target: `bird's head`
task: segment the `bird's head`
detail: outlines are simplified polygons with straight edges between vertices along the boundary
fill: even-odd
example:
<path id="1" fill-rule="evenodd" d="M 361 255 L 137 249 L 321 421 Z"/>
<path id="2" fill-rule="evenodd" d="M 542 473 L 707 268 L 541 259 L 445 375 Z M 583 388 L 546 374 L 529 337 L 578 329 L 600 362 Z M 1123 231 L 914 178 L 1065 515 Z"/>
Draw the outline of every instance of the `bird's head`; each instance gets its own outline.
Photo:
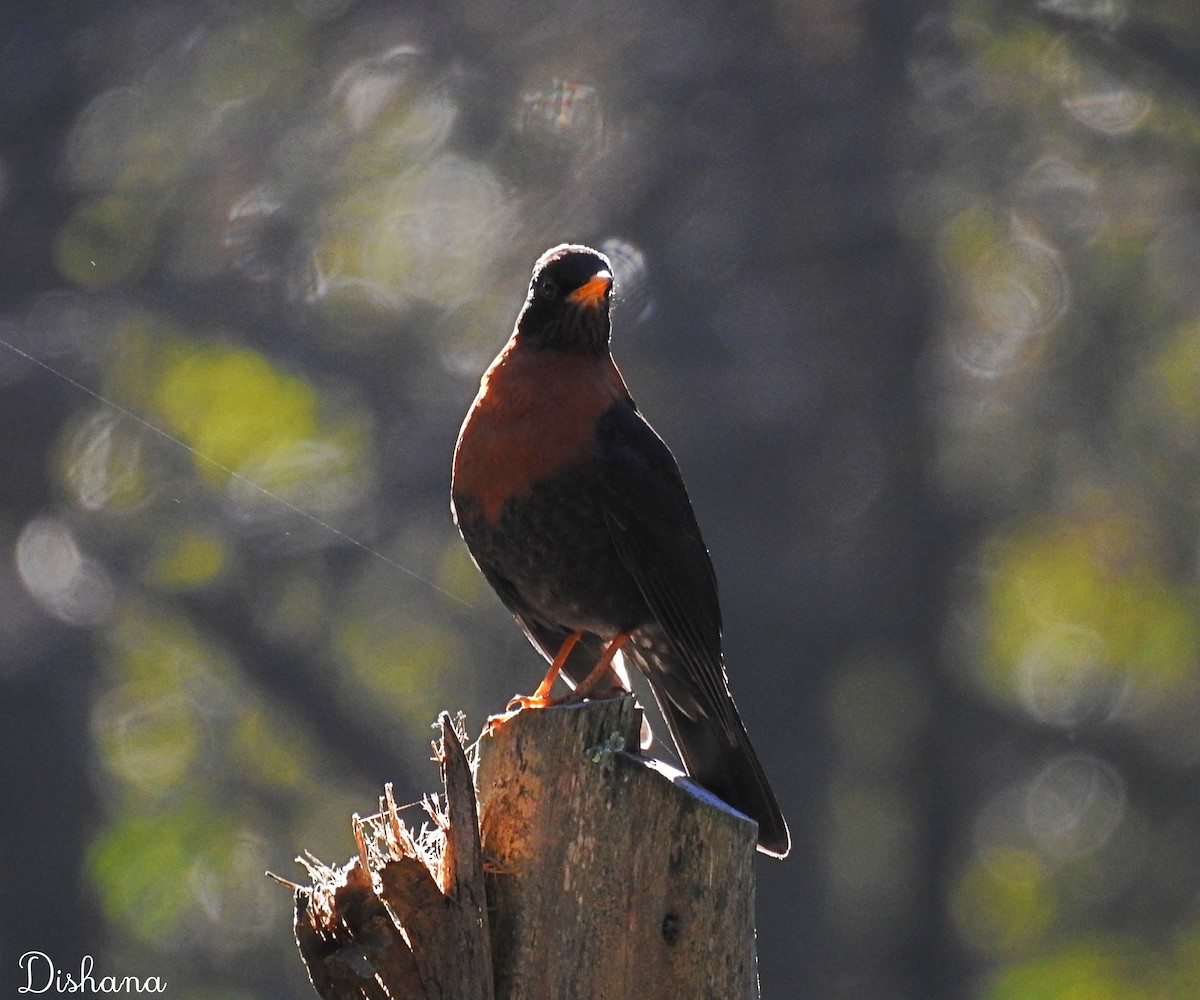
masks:
<path id="1" fill-rule="evenodd" d="M 613 280 L 610 262 L 605 256 L 585 246 L 564 244 L 549 250 L 540 257 L 534 268 L 527 299 L 517 322 L 518 339 L 522 345 L 539 349 L 577 350 L 593 354 L 605 354 L 608 350 L 610 332 L 609 303 Z"/>

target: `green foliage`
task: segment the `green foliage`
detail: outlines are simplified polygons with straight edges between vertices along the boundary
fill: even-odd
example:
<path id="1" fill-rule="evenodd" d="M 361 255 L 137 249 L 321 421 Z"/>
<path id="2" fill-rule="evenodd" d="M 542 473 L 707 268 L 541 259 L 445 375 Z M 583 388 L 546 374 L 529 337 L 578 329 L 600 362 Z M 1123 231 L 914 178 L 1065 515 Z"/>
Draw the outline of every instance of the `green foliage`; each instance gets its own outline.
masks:
<path id="1" fill-rule="evenodd" d="M 199 905 L 189 875 L 200 865 L 221 865 L 237 831 L 222 813 L 203 803 L 186 803 L 180 808 L 161 813 L 131 812 L 109 825 L 91 848 L 89 866 L 107 918 L 122 930 L 140 941 L 170 948 L 189 920 L 195 918 Z"/>
<path id="2" fill-rule="evenodd" d="M 158 371 L 151 376 L 155 387 L 151 401 L 154 411 L 162 416 L 173 433 L 187 442 L 201 460 L 204 473 L 224 480 L 229 471 L 261 462 L 263 458 L 312 438 L 316 432 L 316 396 L 303 380 L 279 374 L 265 358 L 247 350 L 217 345 L 196 348 L 183 344 L 161 353 Z"/>
<path id="3" fill-rule="evenodd" d="M 82 201 L 60 231 L 57 249 L 57 260 L 63 275 L 89 291 L 115 287 L 137 279 L 151 261 L 155 233 L 156 213 L 141 200 L 120 193 Z"/>
<path id="4" fill-rule="evenodd" d="M 510 325 L 534 256 L 548 245 L 630 225 L 669 249 L 654 302 L 635 298 L 637 270 L 618 275 L 620 321 L 633 333 L 656 307 L 706 354 L 716 427 L 768 426 L 772 498 L 767 531 L 731 503 L 728 530 L 767 535 L 781 565 L 839 517 L 821 570 L 781 569 L 835 596 L 859 548 L 877 574 L 892 552 L 927 542 L 861 532 L 838 489 L 869 484 L 867 510 L 901 479 L 962 528 L 938 620 L 880 626 L 890 636 L 942 632 L 947 655 L 935 665 L 854 628 L 868 610 L 835 611 L 852 652 L 821 667 L 824 802 L 805 802 L 803 823 L 821 880 L 832 964 L 903 954 L 907 935 L 945 934 L 931 946 L 978 969 L 973 994 L 989 1000 L 1182 1000 L 1200 995 L 1198 823 L 1187 783 L 1200 761 L 1200 303 L 1197 298 L 1200 95 L 1166 55 L 1200 51 L 1200 19 L 1189 4 L 954 2 L 887 44 L 904 53 L 912 97 L 891 136 L 909 158 L 898 173 L 912 274 L 928 278 L 911 314 L 929 318 L 919 362 L 887 389 L 926 402 L 921 430 L 877 428 L 876 371 L 857 358 L 825 364 L 828 301 L 869 299 L 866 287 L 822 288 L 857 247 L 853 220 L 838 217 L 799 182 L 809 156 L 840 172 L 827 111 L 797 124 L 776 113 L 792 87 L 844 87 L 830 67 L 879 67 L 865 5 L 773 4 L 753 29 L 769 39 L 772 87 L 738 92 L 751 43 L 713 62 L 692 43 L 717 30 L 691 11 L 680 20 L 634 5 L 554 10 L 534 4 L 393 5 L 258 0 L 234 5 L 143 5 L 89 22 L 70 42 L 72 118 L 55 176 L 70 186 L 46 255 L 64 286 L 30 309 L 29 349 L 104 398 L 81 395 L 51 454 L 60 557 L 77 576 L 103 577 L 104 612 L 87 621 L 101 657 L 89 715 L 99 816 L 85 864 L 113 950 L 172 959 L 171 994 L 195 1000 L 247 1000 L 280 993 L 278 969 L 294 967 L 285 894 L 260 876 L 305 848 L 349 854 L 344 816 L 370 807 L 379 775 L 343 759 L 330 718 L 403 768 L 425 764 L 429 723 L 443 707 L 464 707 L 476 723 L 539 669 L 450 528 L 445 499 L 452 436 L 477 376 Z M 784 699 L 806 692 L 789 620 L 780 630 L 788 655 L 756 666 Z M 237 648 L 287 660 L 299 696 L 292 705 Z M 778 191 L 737 191 L 737 157 L 773 162 Z M 671 401 L 670 366 L 645 353 L 639 398 Z M 852 453 L 832 487 L 806 464 L 820 449 Z M 861 312 L 862 354 L 891 349 L 874 313 Z M 764 115 L 736 141 L 707 122 L 740 118 Z M 214 619 L 236 618 L 239 642 L 224 643 Z M 853 973 L 827 995 L 865 995 Z"/>
<path id="5" fill-rule="evenodd" d="M 1123 673 L 1129 683 L 1167 699 L 1192 677 L 1200 647 L 1200 626 L 1190 593 L 1180 592 L 1166 575 L 1147 524 L 1122 512 L 1091 505 L 1066 517 L 1024 524 L 1014 536 L 1000 542 L 988 589 L 987 635 L 991 682 L 1001 694 L 1018 699 L 1032 670 L 1058 673 L 1058 677 L 1041 675 L 1036 682 L 1054 684 L 1081 670 L 1100 669 Z"/>
<path id="6" fill-rule="evenodd" d="M 1195 47 L 1200 23 L 1185 5 L 1039 4 L 1036 9 L 973 1 L 955 5 L 931 65 L 940 69 L 914 109 L 938 151 L 936 164 L 918 185 L 926 211 L 914 228 L 935 256 L 942 300 L 932 349 L 934 457 L 938 494 L 978 525 L 949 608 L 949 678 L 974 702 L 994 706 L 1025 729 L 980 748 L 1001 755 L 959 840 L 963 855 L 945 899 L 960 935 L 994 970 L 979 992 L 992 1000 L 1183 996 L 1195 965 L 1184 947 L 1165 949 L 1150 911 L 1190 899 L 1200 874 L 1192 863 L 1160 883 L 1150 873 L 1177 834 L 1146 819 L 1182 801 L 1160 762 L 1195 767 L 1198 747 L 1180 734 L 1200 706 L 1200 608 L 1197 603 L 1196 437 L 1200 427 L 1200 353 L 1191 259 L 1200 127 L 1195 81 L 1178 76 L 1172 50 Z M 1138 780 L 1149 772 L 1167 782 L 1155 794 Z"/>
<path id="7" fill-rule="evenodd" d="M 432 624 L 397 621 L 393 617 L 376 614 L 365 617 L 345 616 L 334 640 L 335 652 L 346 665 L 348 681 L 356 687 L 364 708 L 380 715 L 380 721 L 402 719 L 414 732 L 420 732 L 444 705 L 467 695 L 473 686 L 473 674 L 463 666 L 469 662 L 461 643 L 452 631 Z"/>
<path id="8" fill-rule="evenodd" d="M 192 529 L 161 539 L 147 572 L 148 578 L 159 588 L 181 590 L 202 587 L 219 575 L 226 566 L 229 554 L 225 541 L 213 533 Z"/>
<path id="9" fill-rule="evenodd" d="M 1102 939 L 1074 945 L 1049 955 L 1013 967 L 996 979 L 988 996 L 990 1000 L 1071 1000 L 1087 997 L 1097 1000 L 1165 1000 L 1172 995 L 1162 970 L 1155 969 L 1150 956 L 1140 954 L 1119 939 Z"/>
<path id="10" fill-rule="evenodd" d="M 1008 848 L 995 848 L 981 855 L 957 880 L 950 903 L 960 930 L 970 944 L 983 951 L 999 958 L 1026 953 L 1043 941 L 1054 924 L 1059 908 L 1057 893 L 1040 858 L 1032 852 Z"/>

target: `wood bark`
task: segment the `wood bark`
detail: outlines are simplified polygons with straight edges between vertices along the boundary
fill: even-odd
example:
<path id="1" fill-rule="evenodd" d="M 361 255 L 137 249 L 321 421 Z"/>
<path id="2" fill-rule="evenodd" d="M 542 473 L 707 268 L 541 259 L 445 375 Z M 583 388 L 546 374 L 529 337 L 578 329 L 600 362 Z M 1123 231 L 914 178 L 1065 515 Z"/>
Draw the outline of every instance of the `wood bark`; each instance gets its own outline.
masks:
<path id="1" fill-rule="evenodd" d="M 641 714 L 631 697 L 519 714 L 482 743 L 478 780 L 483 848 L 499 867 L 487 880 L 493 909 L 493 940 L 497 998 L 573 997 L 597 1000 L 638 998 L 740 998 L 757 996 L 753 866 L 756 825 L 689 785 L 673 781 L 630 748 L 638 748 Z"/>
<path id="2" fill-rule="evenodd" d="M 460 741 L 443 714 L 443 769 L 447 807 L 434 812 L 446 845 L 431 857 L 386 807 L 372 830 L 358 822 L 360 856 L 340 871 L 309 862 L 316 886 L 297 889 L 296 937 L 315 986 L 325 1000 L 439 998 L 450 1000 L 614 1000 L 670 998 L 753 998 L 758 996 L 754 927 L 755 825 L 666 767 L 637 752 L 642 714 L 631 697 L 515 713 L 479 739 L 474 795 Z"/>

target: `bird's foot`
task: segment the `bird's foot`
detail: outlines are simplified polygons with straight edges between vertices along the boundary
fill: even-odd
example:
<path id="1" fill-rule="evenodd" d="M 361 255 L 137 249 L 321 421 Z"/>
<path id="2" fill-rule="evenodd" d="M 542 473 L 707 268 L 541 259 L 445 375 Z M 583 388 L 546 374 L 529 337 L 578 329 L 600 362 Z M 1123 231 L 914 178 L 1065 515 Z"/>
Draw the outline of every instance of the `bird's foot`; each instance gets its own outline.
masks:
<path id="1" fill-rule="evenodd" d="M 582 636 L 582 632 L 576 631 L 565 640 L 542 683 L 531 695 L 515 695 L 507 702 L 504 714 L 489 717 L 485 725 L 485 734 L 491 736 L 522 709 L 543 709 L 561 705 L 577 704 L 590 699 L 598 700 L 619 696 L 628 693 L 618 684 L 610 684 L 606 687 L 602 687 L 609 674 L 609 669 L 616 652 L 631 638 L 628 632 L 618 633 L 609 643 L 597 664 L 584 680 L 566 695 L 556 696 L 550 694 L 551 689 L 572 649 Z"/>
<path id="2" fill-rule="evenodd" d="M 543 693 L 539 690 L 530 695 L 514 695 L 506 705 L 506 715 L 512 715 L 523 709 L 540 709 L 552 707 L 563 702 L 563 698 Z"/>
<path id="3" fill-rule="evenodd" d="M 531 695 L 514 695 L 506 705 L 504 712 L 487 718 L 484 728 L 484 735 L 491 736 L 497 732 L 509 721 L 524 709 L 539 709 L 551 707 L 560 703 L 562 699 L 540 694 L 536 692 Z"/>
<path id="4" fill-rule="evenodd" d="M 482 736 L 486 738 L 492 737 L 509 721 L 516 715 L 516 711 L 507 711 L 497 715 L 488 716 L 483 728 Z"/>
<path id="5" fill-rule="evenodd" d="M 488 724 L 491 729 L 496 729 L 519 710 L 526 708 L 547 708 L 559 703 L 559 699 L 549 694 L 572 650 L 582 637 L 582 631 L 577 630 L 569 635 L 562 644 L 546 675 L 536 690 L 530 695 L 514 695 L 507 704 L 505 712 L 502 716 L 496 716 L 489 719 Z M 494 726 L 493 720 L 501 720 Z"/>

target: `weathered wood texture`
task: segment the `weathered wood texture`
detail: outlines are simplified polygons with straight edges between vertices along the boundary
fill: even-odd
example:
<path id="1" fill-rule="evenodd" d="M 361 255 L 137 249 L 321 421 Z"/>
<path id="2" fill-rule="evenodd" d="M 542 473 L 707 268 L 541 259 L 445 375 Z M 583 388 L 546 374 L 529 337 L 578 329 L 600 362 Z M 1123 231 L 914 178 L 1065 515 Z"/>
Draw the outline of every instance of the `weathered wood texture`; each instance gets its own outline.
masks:
<path id="1" fill-rule="evenodd" d="M 461 745 L 443 714 L 443 771 L 448 807 L 434 816 L 447 841 L 441 852 L 413 839 L 390 807 L 355 828 L 361 856 L 339 871 L 309 862 L 315 886 L 297 889 L 296 934 L 314 985 L 325 1000 L 427 1000 L 630 1000 L 758 997 L 754 929 L 755 824 L 637 753 L 642 714 L 631 697 L 518 713 L 481 738 L 476 776 L 478 814 Z"/>
<path id="2" fill-rule="evenodd" d="M 757 996 L 753 865 L 757 829 L 752 822 L 648 765 L 646 758 L 621 748 L 638 748 L 641 714 L 631 696 L 608 701 L 520 713 L 482 743 L 477 782 L 484 853 L 497 862 L 498 874 L 488 874 L 497 1000 L 545 997 L 614 1000 L 632 998 L 744 998 Z"/>

